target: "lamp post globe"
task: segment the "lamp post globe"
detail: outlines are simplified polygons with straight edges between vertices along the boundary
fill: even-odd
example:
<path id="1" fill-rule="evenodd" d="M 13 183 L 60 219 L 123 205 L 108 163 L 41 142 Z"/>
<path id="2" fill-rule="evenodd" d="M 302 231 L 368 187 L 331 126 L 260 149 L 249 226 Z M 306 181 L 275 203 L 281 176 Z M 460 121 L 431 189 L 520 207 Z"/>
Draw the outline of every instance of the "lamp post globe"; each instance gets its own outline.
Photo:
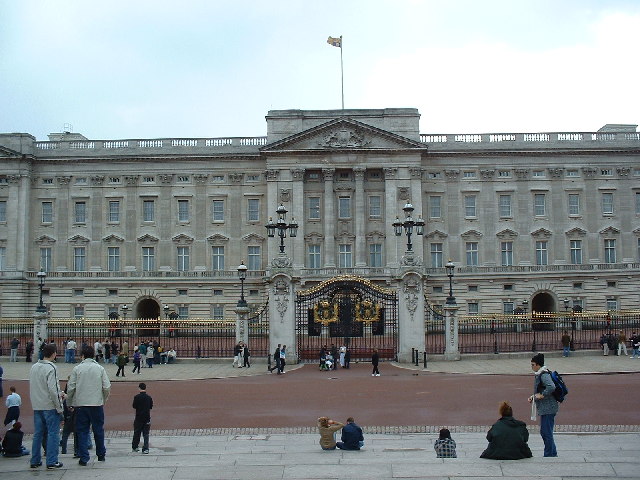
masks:
<path id="1" fill-rule="evenodd" d="M 170 307 L 168 305 L 164 305 L 163 308 L 164 313 L 165 315 L 165 319 L 168 319 L 168 315 Z"/>
<path id="2" fill-rule="evenodd" d="M 36 312 L 41 313 L 46 313 L 46 308 L 43 303 L 43 289 L 45 284 L 46 272 L 40 270 L 36 275 L 38 279 L 39 295 L 39 303 L 36 309 Z"/>
<path id="3" fill-rule="evenodd" d="M 455 269 L 455 265 L 450 259 L 445 265 L 446 272 L 449 279 L 449 294 L 446 300 L 446 304 L 451 305 L 456 304 L 456 300 L 454 296 L 453 297 L 452 282 L 453 278 Z"/>
<path id="4" fill-rule="evenodd" d="M 240 298 L 237 303 L 237 307 L 247 307 L 247 303 L 244 296 L 244 282 L 247 276 L 248 267 L 242 262 L 237 268 L 238 274 L 241 284 L 241 294 Z"/>

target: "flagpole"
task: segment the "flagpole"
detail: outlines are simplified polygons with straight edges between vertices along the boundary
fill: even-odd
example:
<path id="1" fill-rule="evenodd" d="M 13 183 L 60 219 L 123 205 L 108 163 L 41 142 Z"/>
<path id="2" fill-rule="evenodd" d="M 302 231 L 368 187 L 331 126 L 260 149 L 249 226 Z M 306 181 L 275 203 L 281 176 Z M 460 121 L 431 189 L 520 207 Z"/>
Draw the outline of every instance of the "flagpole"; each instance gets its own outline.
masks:
<path id="1" fill-rule="evenodd" d="M 341 83 L 342 103 L 342 110 L 344 110 L 344 86 L 343 65 L 343 57 L 342 52 L 343 54 L 342 47 L 342 34 L 340 37 L 340 41 L 341 61 Z"/>

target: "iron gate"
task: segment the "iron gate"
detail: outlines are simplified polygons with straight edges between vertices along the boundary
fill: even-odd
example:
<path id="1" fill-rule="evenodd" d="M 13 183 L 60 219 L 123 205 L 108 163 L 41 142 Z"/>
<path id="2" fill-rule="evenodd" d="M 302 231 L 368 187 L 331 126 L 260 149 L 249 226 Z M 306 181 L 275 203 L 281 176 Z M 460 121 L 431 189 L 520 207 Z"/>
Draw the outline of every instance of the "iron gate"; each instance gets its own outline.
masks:
<path id="1" fill-rule="evenodd" d="M 397 296 L 396 291 L 380 287 L 363 278 L 354 276 L 340 276 L 323 282 L 316 286 L 304 291 L 296 292 L 296 330 L 297 344 L 300 360 L 308 362 L 319 361 L 319 353 L 322 347 L 339 346 L 345 345 L 349 350 L 352 360 L 369 360 L 375 348 L 381 359 L 395 360 L 398 347 L 398 313 Z"/>

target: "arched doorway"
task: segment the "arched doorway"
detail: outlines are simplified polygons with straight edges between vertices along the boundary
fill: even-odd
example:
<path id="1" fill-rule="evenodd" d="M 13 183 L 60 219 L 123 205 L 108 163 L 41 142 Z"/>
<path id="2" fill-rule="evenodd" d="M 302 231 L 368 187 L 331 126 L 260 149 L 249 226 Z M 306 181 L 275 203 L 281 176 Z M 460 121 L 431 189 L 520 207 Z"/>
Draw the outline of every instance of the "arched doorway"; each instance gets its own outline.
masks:
<path id="1" fill-rule="evenodd" d="M 143 319 L 158 319 L 160 316 L 160 305 L 153 299 L 149 298 L 145 298 L 140 301 L 137 306 L 136 311 L 136 318 Z"/>
<path id="2" fill-rule="evenodd" d="M 556 303 L 552 295 L 547 292 L 540 292 L 533 296 L 531 303 L 532 319 L 532 330 L 553 330 L 554 323 L 549 319 L 547 315 L 556 311 Z"/>

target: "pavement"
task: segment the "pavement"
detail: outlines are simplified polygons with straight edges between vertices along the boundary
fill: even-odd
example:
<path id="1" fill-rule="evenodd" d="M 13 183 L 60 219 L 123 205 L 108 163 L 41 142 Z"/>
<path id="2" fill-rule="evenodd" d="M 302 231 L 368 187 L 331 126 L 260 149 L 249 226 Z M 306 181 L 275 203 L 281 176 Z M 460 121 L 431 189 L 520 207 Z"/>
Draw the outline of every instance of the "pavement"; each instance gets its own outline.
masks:
<path id="1" fill-rule="evenodd" d="M 150 454 L 131 453 L 131 431 L 107 431 L 107 462 L 96 462 L 94 456 L 87 467 L 81 467 L 70 454 L 59 456 L 64 468 L 53 470 L 28 468 L 29 458 L 0 458 L 0 478 L 17 480 L 43 477 L 60 480 L 152 477 L 156 480 L 207 479 L 324 479 L 496 479 L 520 480 L 538 478 L 553 480 L 578 478 L 601 479 L 640 479 L 640 433 L 635 429 L 627 432 L 596 424 L 590 432 L 582 426 L 580 432 L 563 431 L 556 434 L 559 458 L 542 458 L 542 442 L 533 423 L 529 442 L 534 458 L 515 461 L 497 461 L 478 458 L 486 446 L 485 431 L 463 426 L 450 428 L 458 446 L 456 459 L 437 459 L 433 449 L 438 427 L 426 428 L 424 433 L 409 431 L 404 427 L 364 428 L 366 447 L 360 452 L 321 451 L 314 429 L 186 429 L 182 431 L 152 431 Z M 430 358 L 427 365 L 394 364 L 401 368 L 447 374 L 531 375 L 529 365 L 530 354 L 464 355 L 461 361 L 444 361 L 437 357 Z M 183 359 L 174 365 L 158 365 L 144 373 L 145 381 L 220 378 L 236 376 L 268 375 L 265 363 L 254 362 L 251 368 L 233 368 L 230 361 Z M 604 357 L 598 352 L 577 352 L 569 358 L 562 358 L 554 353 L 547 355 L 547 365 L 566 374 L 619 374 L 640 372 L 640 359 L 612 356 Z M 8 380 L 27 379 L 30 365 L 23 362 L 10 363 L 4 357 L 0 362 L 4 369 L 5 388 Z M 138 376 L 115 378 L 115 366 L 108 369 L 112 382 L 140 381 Z M 66 378 L 73 366 L 59 362 L 60 378 Z M 291 364 L 289 371 L 301 367 Z M 28 435 L 24 443 L 30 447 Z M 616 415 L 612 412 L 612 425 Z"/>

